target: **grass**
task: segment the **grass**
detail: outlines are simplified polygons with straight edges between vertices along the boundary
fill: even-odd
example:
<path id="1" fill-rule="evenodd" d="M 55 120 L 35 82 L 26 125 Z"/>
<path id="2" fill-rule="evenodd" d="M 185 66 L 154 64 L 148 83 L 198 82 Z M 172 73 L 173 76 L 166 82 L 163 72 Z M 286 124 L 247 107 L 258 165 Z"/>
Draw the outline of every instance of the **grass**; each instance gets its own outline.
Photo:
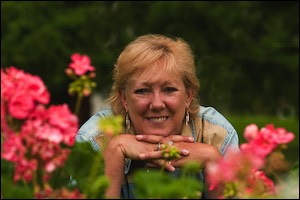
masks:
<path id="1" fill-rule="evenodd" d="M 268 124 L 272 124 L 277 128 L 281 127 L 286 129 L 288 132 L 292 132 L 296 135 L 295 136 L 294 140 L 289 143 L 288 142 L 288 147 L 284 152 L 285 155 L 287 159 L 288 160 L 292 163 L 299 161 L 299 119 L 295 117 L 291 118 L 286 118 L 282 119 L 275 116 L 261 116 L 247 115 L 243 116 L 239 115 L 225 115 L 225 116 L 231 123 L 235 128 L 238 133 L 240 141 L 241 144 L 246 142 L 246 141 L 243 135 L 245 127 L 250 124 L 252 123 L 256 124 L 259 128 L 261 128 Z"/>

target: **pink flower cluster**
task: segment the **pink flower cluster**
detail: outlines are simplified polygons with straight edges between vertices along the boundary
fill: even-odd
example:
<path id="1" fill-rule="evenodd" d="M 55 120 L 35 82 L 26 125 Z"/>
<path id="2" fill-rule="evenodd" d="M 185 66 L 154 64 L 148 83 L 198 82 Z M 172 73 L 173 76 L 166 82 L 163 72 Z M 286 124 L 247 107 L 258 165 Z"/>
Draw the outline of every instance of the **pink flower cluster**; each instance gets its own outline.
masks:
<path id="1" fill-rule="evenodd" d="M 16 69 L 16 68 L 12 66 L 6 69 L 6 73 L 1 67 L 1 101 L 4 100 L 7 104 L 8 110 L 12 117 L 19 119 L 24 119 L 28 117 L 28 116 L 33 110 L 36 104 L 37 103 L 48 104 L 50 100 L 50 95 L 48 91 L 40 77 L 28 74 L 21 70 Z"/>
<path id="2" fill-rule="evenodd" d="M 269 124 L 259 130 L 256 124 L 249 124 L 245 129 L 244 136 L 246 139 L 248 143 L 241 144 L 240 149 L 241 147 L 241 151 L 245 154 L 251 155 L 259 160 L 261 164 L 264 164 L 264 161 L 267 155 L 268 155 L 281 144 L 285 144 L 288 143 L 294 139 L 294 134 L 290 132 L 288 132 L 283 128 L 280 127 L 276 129 L 273 124 Z"/>
<path id="3" fill-rule="evenodd" d="M 86 72 L 91 71 L 95 71 L 95 69 L 94 67 L 89 64 L 91 64 L 91 60 L 90 60 L 89 56 L 85 55 L 80 55 L 79 53 L 75 53 L 71 55 L 72 64 L 71 62 L 69 65 L 69 67 L 73 70 L 76 75 L 80 76 L 85 74 Z"/>
<path id="4" fill-rule="evenodd" d="M 69 67 L 65 69 L 65 72 L 68 76 L 69 77 L 74 80 L 69 86 L 68 93 L 71 95 L 77 94 L 80 98 L 83 96 L 88 96 L 92 93 L 92 89 L 96 87 L 96 83 L 91 80 L 96 77 L 95 69 L 94 66 L 91 66 L 91 60 L 89 56 L 84 54 L 82 55 L 78 53 L 73 53 L 71 56 L 72 63 L 69 63 Z M 75 111 L 78 115 L 78 107 Z"/>
<path id="5" fill-rule="evenodd" d="M 206 172 L 208 183 L 209 181 L 209 190 L 214 191 L 219 191 L 220 196 L 218 198 L 222 199 L 225 198 L 246 198 L 269 197 L 276 194 L 275 185 L 272 179 L 268 178 L 263 169 L 268 155 L 270 155 L 279 145 L 288 143 L 294 139 L 294 134 L 285 130 L 284 128 L 274 128 L 273 124 L 267 125 L 259 130 L 256 124 L 250 124 L 245 129 L 244 135 L 248 143 L 242 144 L 240 146 L 241 152 L 238 153 L 230 149 L 229 149 L 226 157 L 218 162 L 208 164 Z"/>
<path id="6" fill-rule="evenodd" d="M 62 167 L 70 152 L 70 147 L 74 145 L 74 140 L 78 127 L 78 119 L 76 115 L 72 114 L 67 104 L 57 105 L 45 105 L 49 103 L 50 95 L 43 82 L 38 76 L 34 76 L 12 66 L 9 68 L 1 69 L 1 133 L 3 141 L 1 153 L 1 158 L 14 163 L 15 167 L 14 182 L 22 179 L 27 182 L 33 181 L 35 177 L 33 174 L 43 174 L 41 179 L 46 182 L 50 177 L 51 173 L 59 167 Z"/>

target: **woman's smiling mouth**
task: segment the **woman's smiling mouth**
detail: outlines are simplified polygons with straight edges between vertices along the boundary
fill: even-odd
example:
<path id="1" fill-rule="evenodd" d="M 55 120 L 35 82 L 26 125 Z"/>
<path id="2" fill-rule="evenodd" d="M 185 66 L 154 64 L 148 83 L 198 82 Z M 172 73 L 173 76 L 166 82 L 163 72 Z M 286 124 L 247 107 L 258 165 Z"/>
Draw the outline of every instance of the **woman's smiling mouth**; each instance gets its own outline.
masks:
<path id="1" fill-rule="evenodd" d="M 152 122 L 157 123 L 161 123 L 167 120 L 168 117 L 151 117 L 146 119 L 150 120 Z"/>

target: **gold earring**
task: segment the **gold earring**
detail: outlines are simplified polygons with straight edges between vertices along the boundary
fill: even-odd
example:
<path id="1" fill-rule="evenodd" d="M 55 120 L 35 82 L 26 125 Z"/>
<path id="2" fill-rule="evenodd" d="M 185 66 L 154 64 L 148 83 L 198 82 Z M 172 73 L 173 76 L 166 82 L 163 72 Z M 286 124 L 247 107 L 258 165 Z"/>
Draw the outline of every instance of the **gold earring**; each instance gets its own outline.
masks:
<path id="1" fill-rule="evenodd" d="M 130 121 L 128 112 L 127 111 L 125 121 L 126 129 L 129 130 L 130 128 Z"/>
<path id="2" fill-rule="evenodd" d="M 185 122 L 185 124 L 187 127 L 190 119 L 189 113 L 190 112 L 186 111 Z"/>

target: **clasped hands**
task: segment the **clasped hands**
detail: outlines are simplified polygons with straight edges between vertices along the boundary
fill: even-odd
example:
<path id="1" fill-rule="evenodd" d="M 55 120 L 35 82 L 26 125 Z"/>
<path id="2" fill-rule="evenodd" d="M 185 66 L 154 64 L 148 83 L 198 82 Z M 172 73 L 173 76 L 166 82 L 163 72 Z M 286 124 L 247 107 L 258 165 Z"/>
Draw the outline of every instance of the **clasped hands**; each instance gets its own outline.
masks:
<path id="1" fill-rule="evenodd" d="M 188 162 L 195 161 L 205 167 L 206 163 L 210 161 L 216 161 L 222 157 L 218 149 L 211 145 L 203 143 L 195 142 L 193 137 L 184 136 L 180 135 L 170 135 L 166 137 L 162 136 L 154 135 L 139 135 L 125 134 L 121 134 L 112 138 L 108 143 L 104 150 L 107 166 L 111 167 L 116 164 L 117 166 L 121 163 L 124 158 L 129 158 L 133 160 L 143 160 L 147 162 L 147 166 L 160 167 L 164 166 L 166 170 L 170 171 L 174 171 L 177 167 L 181 168 Z M 163 144 L 171 145 L 176 147 L 181 157 L 167 162 L 163 157 L 163 153 L 160 147 Z"/>
<path id="2" fill-rule="evenodd" d="M 136 135 L 136 139 L 139 141 L 147 142 L 147 143 L 156 145 L 152 151 L 143 152 L 138 155 L 141 160 L 145 160 L 150 161 L 146 164 L 151 167 L 157 167 L 161 166 L 163 161 L 162 156 L 162 145 L 165 144 L 170 146 L 174 145 L 177 149 L 179 154 L 180 154 L 180 158 L 184 156 L 187 156 L 190 152 L 189 150 L 184 148 L 184 144 L 182 143 L 193 143 L 195 142 L 193 137 L 189 137 L 180 135 L 171 135 L 166 137 L 154 135 Z M 168 161 L 165 165 L 166 169 L 170 171 L 174 171 L 175 167 L 173 166 L 171 161 Z"/>

